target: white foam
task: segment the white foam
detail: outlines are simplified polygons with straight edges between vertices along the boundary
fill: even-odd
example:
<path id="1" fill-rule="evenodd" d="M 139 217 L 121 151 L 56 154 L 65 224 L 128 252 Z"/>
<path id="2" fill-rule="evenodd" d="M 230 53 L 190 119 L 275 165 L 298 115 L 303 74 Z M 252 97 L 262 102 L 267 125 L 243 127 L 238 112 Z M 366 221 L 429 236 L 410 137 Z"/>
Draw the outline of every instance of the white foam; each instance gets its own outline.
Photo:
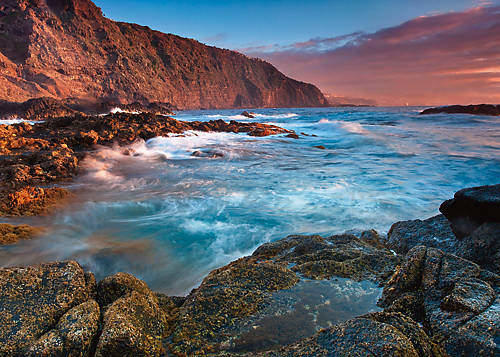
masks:
<path id="1" fill-rule="evenodd" d="M 10 125 L 17 124 L 25 122 L 30 123 L 28 124 L 33 125 L 37 123 L 43 123 L 43 121 L 35 121 L 18 118 L 13 118 L 9 119 L 0 119 L 0 125 Z"/>

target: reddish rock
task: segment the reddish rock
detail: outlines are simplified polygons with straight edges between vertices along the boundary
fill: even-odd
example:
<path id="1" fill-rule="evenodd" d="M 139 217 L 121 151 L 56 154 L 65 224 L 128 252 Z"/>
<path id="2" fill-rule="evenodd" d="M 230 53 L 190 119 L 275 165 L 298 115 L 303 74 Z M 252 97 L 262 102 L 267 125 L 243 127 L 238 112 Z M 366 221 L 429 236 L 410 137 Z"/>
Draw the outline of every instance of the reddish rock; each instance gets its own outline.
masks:
<path id="1" fill-rule="evenodd" d="M 21 102 L 35 97 L 72 98 L 85 99 L 94 98 L 98 103 L 107 100 L 122 103 L 147 102 L 167 102 L 179 108 L 280 107 L 327 106 L 327 101 L 316 86 L 288 78 L 267 62 L 251 58 L 239 53 L 204 45 L 196 41 L 169 34 L 164 34 L 139 25 L 113 21 L 104 17 L 100 9 L 89 0 L 3 0 L 0 23 L 0 52 L 0 99 Z"/>

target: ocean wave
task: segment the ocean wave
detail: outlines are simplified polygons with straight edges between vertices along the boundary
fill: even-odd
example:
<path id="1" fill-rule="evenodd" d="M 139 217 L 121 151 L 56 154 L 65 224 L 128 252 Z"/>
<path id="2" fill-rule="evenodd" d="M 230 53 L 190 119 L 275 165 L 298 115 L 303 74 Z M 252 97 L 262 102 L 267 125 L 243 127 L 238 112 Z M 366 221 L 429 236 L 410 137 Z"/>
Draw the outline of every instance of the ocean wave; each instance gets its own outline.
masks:
<path id="1" fill-rule="evenodd" d="M 289 118 L 298 117 L 299 115 L 295 113 L 272 114 L 261 114 L 253 113 L 255 114 L 251 114 L 256 118 L 254 119 L 285 119 Z M 254 118 L 249 118 L 240 114 L 234 115 L 211 114 L 210 115 L 206 115 L 207 118 L 216 118 L 230 120 L 243 120 L 248 121 Z"/>
<path id="2" fill-rule="evenodd" d="M 369 130 L 365 129 L 362 125 L 356 122 L 349 122 L 338 120 L 329 120 L 325 118 L 322 119 L 317 122 L 320 124 L 334 124 L 339 126 L 344 130 L 351 133 L 356 134 L 367 135 L 372 134 Z"/>
<path id="3" fill-rule="evenodd" d="M 43 123 L 43 121 L 35 121 L 18 118 L 13 118 L 9 119 L 0 119 L 0 125 L 10 125 L 17 124 L 21 123 L 26 122 L 32 125 L 36 124 L 37 123 Z"/>

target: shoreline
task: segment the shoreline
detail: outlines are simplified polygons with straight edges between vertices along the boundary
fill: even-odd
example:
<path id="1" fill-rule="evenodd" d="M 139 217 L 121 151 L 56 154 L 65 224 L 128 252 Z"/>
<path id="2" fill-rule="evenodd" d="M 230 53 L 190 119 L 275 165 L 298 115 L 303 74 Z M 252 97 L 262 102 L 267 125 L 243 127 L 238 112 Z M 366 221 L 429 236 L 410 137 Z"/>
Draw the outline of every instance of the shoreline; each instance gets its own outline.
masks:
<path id="1" fill-rule="evenodd" d="M 498 318 L 496 310 L 500 305 L 500 278 L 497 264 L 498 244 L 495 239 L 500 233 L 497 205 L 500 197 L 500 184 L 462 190 L 441 206 L 442 215 L 427 219 L 394 223 L 387 237 L 380 237 L 376 231 L 364 231 L 358 235 L 341 234 L 328 237 L 314 236 L 292 236 L 259 246 L 252 255 L 241 258 L 208 274 L 200 285 L 183 298 L 152 292 L 146 284 L 129 274 L 119 273 L 96 282 L 92 272 L 85 272 L 76 261 L 56 262 L 21 268 L 0 268 L 0 299 L 9 312 L 1 323 L 12 326 L 8 316 L 16 312 L 23 316 L 22 324 L 0 333 L 0 349 L 3 353 L 54 354 L 78 350 L 97 356 L 134 352 L 141 355 L 281 356 L 293 356 L 361 353 L 366 343 L 376 355 L 394 354 L 424 356 L 457 356 L 465 349 L 478 356 L 497 354 Z M 339 307 L 321 297 L 313 306 L 303 304 L 320 292 L 337 300 L 336 292 L 342 286 L 342 297 L 352 289 L 358 292 L 351 299 L 363 298 L 377 303 L 378 308 L 361 307 L 352 316 L 344 315 L 331 325 L 312 319 L 308 309 L 317 314 L 333 314 Z M 464 229 L 463 218 L 475 216 L 467 237 L 457 238 Z M 493 216 L 473 214 L 478 205 L 493 212 Z M 487 251 L 493 260 L 492 272 L 484 269 L 489 263 L 483 259 Z M 484 247 L 485 232 L 494 237 L 489 248 Z M 15 298 L 18 289 L 31 291 L 22 299 Z M 467 255 L 472 252 L 476 255 L 470 257 L 482 266 L 453 254 Z M 381 299 L 370 297 L 377 285 L 381 290 Z M 322 328 L 315 333 L 314 320 Z M 82 338 L 76 339 L 78 331 L 85 331 Z M 53 298 L 66 303 L 54 305 Z M 45 276 L 43 285 L 35 279 Z"/>

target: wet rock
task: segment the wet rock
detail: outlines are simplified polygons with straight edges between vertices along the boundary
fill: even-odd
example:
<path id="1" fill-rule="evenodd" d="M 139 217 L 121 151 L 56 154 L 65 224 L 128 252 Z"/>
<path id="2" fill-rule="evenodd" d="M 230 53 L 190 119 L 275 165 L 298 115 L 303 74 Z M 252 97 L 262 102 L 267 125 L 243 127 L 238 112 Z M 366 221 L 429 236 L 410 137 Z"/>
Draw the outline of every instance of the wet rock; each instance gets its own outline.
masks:
<path id="1" fill-rule="evenodd" d="M 54 328 L 60 319 L 73 308 L 87 301 L 92 292 L 87 284 L 84 271 L 79 264 L 73 261 L 43 264 L 35 266 L 7 268 L 0 269 L 0 327 L 0 354 L 5 356 L 22 355 L 43 335 Z M 64 345 L 63 337 L 59 338 L 53 337 Z M 60 326 L 66 326 L 63 321 Z"/>
<path id="2" fill-rule="evenodd" d="M 243 116 L 249 118 L 254 118 L 256 117 L 252 114 L 246 111 L 245 111 L 240 114 Z"/>
<path id="3" fill-rule="evenodd" d="M 458 252 L 458 241 L 451 229 L 450 222 L 442 215 L 438 215 L 425 220 L 402 221 L 393 224 L 383 242 L 391 249 L 401 254 L 406 254 L 412 248 L 419 245 L 436 248 L 455 254 Z"/>
<path id="4" fill-rule="evenodd" d="M 0 246 L 3 245 L 14 244 L 21 240 L 31 239 L 44 231 L 40 228 L 36 228 L 31 226 L 25 225 L 15 226 L 8 224 L 0 224 Z"/>
<path id="5" fill-rule="evenodd" d="M 440 210 L 452 224 L 452 228 L 457 237 L 462 238 L 471 234 L 484 223 L 489 222 L 496 222 L 500 223 L 500 184 L 498 185 L 476 187 L 463 189 L 455 193 L 454 198 L 446 201 L 440 206 Z"/>
<path id="6" fill-rule="evenodd" d="M 299 136 L 298 135 L 294 133 L 291 133 L 285 136 L 288 138 L 297 139 L 299 139 Z"/>
<path id="7" fill-rule="evenodd" d="M 259 329 L 258 325 L 273 318 L 271 305 L 277 303 L 273 300 L 285 289 L 294 289 L 300 279 L 309 279 L 320 280 L 338 277 L 359 281 L 370 280 L 375 282 L 384 281 L 392 274 L 399 260 L 394 254 L 385 248 L 379 249 L 351 235 L 341 235 L 324 238 L 319 236 L 292 236 L 282 240 L 260 246 L 251 257 L 243 258 L 212 272 L 187 298 L 179 310 L 177 323 L 172 336 L 172 343 L 169 347 L 172 352 L 190 355 L 236 351 L 245 352 L 254 343 L 262 344 L 261 349 L 275 345 L 250 331 Z M 284 340 L 298 336 L 291 330 L 289 334 L 284 331 L 280 336 Z M 286 315 L 284 310 L 280 315 Z M 304 316 L 309 316 L 305 311 Z"/>
<path id="8" fill-rule="evenodd" d="M 90 356 L 92 345 L 96 339 L 99 326 L 100 314 L 99 306 L 95 300 L 90 300 L 73 308 L 66 313 L 62 317 L 54 328 L 40 337 L 36 343 L 30 347 L 25 356 L 58 356 L 62 357 L 79 356 Z"/>
<path id="9" fill-rule="evenodd" d="M 412 320 L 401 314 L 380 312 L 363 316 L 321 331 L 314 336 L 275 352 L 268 353 L 265 355 L 276 357 L 315 356 L 418 356 L 424 357 L 433 356 L 446 356 L 445 352 L 432 342 L 431 338 Z"/>
<path id="10" fill-rule="evenodd" d="M 114 275 L 106 277 L 97 284 L 97 300 L 99 304 L 103 308 L 124 296 L 134 291 L 144 294 L 150 294 L 151 292 L 146 283 L 130 274 L 121 272 Z"/>
<path id="11" fill-rule="evenodd" d="M 456 105 L 440 107 L 426 109 L 420 113 L 421 115 L 436 114 L 444 113 L 453 114 L 462 114 L 485 115 L 489 115 L 496 116 L 500 115 L 500 105 L 482 104 L 477 105 L 467 105 L 469 106 Z"/>
<path id="12" fill-rule="evenodd" d="M 46 188 L 27 186 L 13 192 L 5 191 L 0 191 L 0 215 L 7 216 L 18 216 L 22 215 L 27 216 L 33 216 L 49 212 L 62 203 L 71 196 L 70 192 L 63 188 L 54 187 L 52 188 Z"/>
<path id="13" fill-rule="evenodd" d="M 167 322 L 164 311 L 159 306 L 158 300 L 154 294 L 150 292 L 143 293 L 133 290 L 109 305 L 104 313 L 102 331 L 97 346 L 95 356 L 99 357 L 116 356 L 159 356 L 162 352 L 162 340 L 165 336 L 167 329 Z"/>
<path id="14" fill-rule="evenodd" d="M 391 275 L 399 261 L 398 257 L 385 248 L 380 249 L 350 234 L 343 234 L 324 238 L 320 236 L 291 236 L 279 241 L 262 245 L 254 252 L 253 257 L 272 259 L 278 262 L 285 262 L 293 265 L 292 270 L 308 278 L 315 279 L 327 279 L 334 276 L 348 278 L 358 281 L 369 280 L 383 282 Z"/>
<path id="15" fill-rule="evenodd" d="M 219 158 L 224 157 L 224 154 L 220 152 L 212 150 L 207 150 L 203 151 L 199 150 L 196 150 L 190 155 L 195 157 L 214 158 Z"/>
<path id="16" fill-rule="evenodd" d="M 418 321 L 423 324 L 432 336 L 435 336 L 435 341 L 443 345 L 451 356 L 467 355 L 474 356 L 491 356 L 500 352 L 497 342 L 500 335 L 500 307 L 498 295 L 500 289 L 500 276 L 482 269 L 477 264 L 437 249 L 418 246 L 409 251 L 405 261 L 385 286 L 381 304 L 390 310 L 406 313 L 420 309 L 421 313 L 412 314 Z M 414 299 L 408 298 L 413 295 Z"/>
<path id="17" fill-rule="evenodd" d="M 316 145 L 318 146 L 315 146 L 313 147 L 323 150 L 327 149 L 322 145 Z"/>

